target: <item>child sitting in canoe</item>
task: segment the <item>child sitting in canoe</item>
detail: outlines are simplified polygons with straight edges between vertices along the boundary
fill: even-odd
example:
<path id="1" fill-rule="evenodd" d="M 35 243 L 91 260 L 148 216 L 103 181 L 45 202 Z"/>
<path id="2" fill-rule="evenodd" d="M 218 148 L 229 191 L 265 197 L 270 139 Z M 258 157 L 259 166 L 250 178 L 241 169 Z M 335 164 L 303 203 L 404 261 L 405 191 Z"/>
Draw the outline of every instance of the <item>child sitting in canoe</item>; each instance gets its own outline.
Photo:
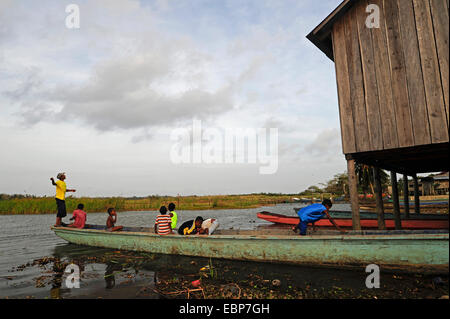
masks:
<path id="1" fill-rule="evenodd" d="M 84 205 L 79 203 L 76 210 L 74 210 L 72 218 L 69 219 L 75 221 L 68 225 L 66 226 L 68 227 L 77 228 L 81 229 L 84 228 L 86 220 L 86 212 L 83 211 L 84 207 Z"/>
<path id="2" fill-rule="evenodd" d="M 218 221 L 216 219 L 210 218 L 205 220 L 204 220 L 199 231 L 199 234 L 211 235 L 219 225 Z"/>
<path id="3" fill-rule="evenodd" d="M 175 229 L 177 225 L 177 217 L 178 217 L 176 212 L 175 211 L 175 205 L 174 203 L 170 203 L 168 206 L 169 214 L 171 218 L 171 229 Z"/>
<path id="4" fill-rule="evenodd" d="M 106 224 L 106 230 L 109 231 L 113 232 L 114 231 L 119 231 L 123 229 L 123 226 L 115 226 L 115 224 L 117 221 L 117 215 L 115 209 L 110 207 L 107 211 L 109 216 L 108 217 Z"/>
<path id="5" fill-rule="evenodd" d="M 180 226 L 178 230 L 178 234 L 183 235 L 189 235 L 198 234 L 201 229 L 201 226 L 204 220 L 201 216 L 197 216 L 195 220 L 191 220 L 187 221 Z"/>
<path id="6" fill-rule="evenodd" d="M 171 221 L 171 216 L 167 213 L 167 209 L 165 206 L 161 206 L 159 211 L 160 213 L 156 218 L 154 229 L 155 233 L 161 235 L 167 235 L 172 233 L 171 227 L 172 219 Z"/>

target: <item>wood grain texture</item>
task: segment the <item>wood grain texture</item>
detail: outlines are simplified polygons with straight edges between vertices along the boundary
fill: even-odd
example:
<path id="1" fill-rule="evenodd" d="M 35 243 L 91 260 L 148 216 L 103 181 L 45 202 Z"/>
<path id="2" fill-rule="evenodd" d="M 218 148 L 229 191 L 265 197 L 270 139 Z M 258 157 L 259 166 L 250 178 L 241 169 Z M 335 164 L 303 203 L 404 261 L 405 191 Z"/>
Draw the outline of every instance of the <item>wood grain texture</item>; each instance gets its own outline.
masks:
<path id="1" fill-rule="evenodd" d="M 343 150 L 344 154 L 347 154 L 356 152 L 356 146 L 355 139 L 353 114 L 351 106 L 350 87 L 348 68 L 347 56 L 345 44 L 345 31 L 344 20 L 341 19 L 334 24 L 332 33 L 336 75 L 338 94 L 342 141 Z"/>
<path id="2" fill-rule="evenodd" d="M 442 88 L 438 57 L 434 35 L 430 4 L 427 0 L 413 0 L 414 9 L 418 39 L 425 90 L 431 133 L 432 143 L 448 142 L 448 128 Z"/>
<path id="3" fill-rule="evenodd" d="M 400 147 L 406 147 L 414 145 L 414 140 L 412 123 L 408 95 L 405 61 L 404 57 L 399 25 L 399 16 L 397 0 L 383 0 L 383 7 L 385 19 L 388 55 L 389 59 L 393 99 L 393 104 L 395 111 L 398 140 Z"/>
<path id="4" fill-rule="evenodd" d="M 342 144 L 344 154 L 353 154 L 362 152 L 388 150 L 448 142 L 449 113 L 448 108 L 448 4 L 446 0 L 361 0 L 354 2 L 353 6 L 334 23 L 331 31 L 338 92 Z M 366 23 L 367 14 L 366 7 L 370 4 L 376 4 L 380 9 L 380 28 L 367 28 Z"/>
<path id="5" fill-rule="evenodd" d="M 448 8 L 445 0 L 429 0 L 431 9 L 434 33 L 439 62 L 441 79 L 447 122 L 447 128 L 449 121 L 449 42 L 449 17 Z"/>
<path id="6" fill-rule="evenodd" d="M 383 150 L 383 137 L 379 103 L 378 90 L 374 61 L 373 45 L 370 30 L 365 26 L 366 9 L 368 2 L 364 0 L 356 3 L 356 12 L 360 51 L 365 94 L 364 94 L 366 109 L 368 129 L 372 150 Z"/>
<path id="7" fill-rule="evenodd" d="M 390 65 L 388 55 L 386 34 L 385 17 L 382 9 L 383 7 L 382 0 L 373 0 L 370 2 L 380 7 L 380 28 L 371 28 L 371 30 L 374 52 L 374 60 L 375 70 L 378 87 L 378 92 L 380 109 L 380 113 L 382 120 L 382 126 L 384 149 L 399 148 L 397 129 L 396 128 L 397 124 L 392 91 L 392 82 L 390 72 Z"/>
<path id="8" fill-rule="evenodd" d="M 360 213 L 359 197 L 358 195 L 357 178 L 355 168 L 355 160 L 349 159 L 351 160 L 347 160 L 347 167 L 349 186 L 350 200 L 352 212 L 352 222 L 354 230 L 361 230 Z"/>
<path id="9" fill-rule="evenodd" d="M 374 183 L 375 193 L 376 207 L 378 223 L 378 229 L 382 230 L 386 229 L 385 221 L 384 216 L 384 206 L 382 196 L 381 178 L 380 173 L 380 168 L 376 167 L 373 167 Z"/>
<path id="10" fill-rule="evenodd" d="M 430 144 L 432 140 L 428 115 L 423 78 L 415 20 L 412 0 L 397 0 L 398 7 L 400 32 L 404 56 L 407 82 L 409 105 L 411 112 L 413 130 L 415 145 Z"/>
<path id="11" fill-rule="evenodd" d="M 364 94 L 364 81 L 362 71 L 361 59 L 357 24 L 355 7 L 352 7 L 346 15 L 344 20 L 345 34 L 345 43 L 347 56 L 348 72 L 350 87 L 350 103 L 353 115 L 356 147 L 357 152 L 367 151 L 372 149 L 369 135 Z"/>
<path id="12" fill-rule="evenodd" d="M 390 173 L 391 177 L 392 192 L 393 206 L 393 212 L 395 224 L 395 229 L 402 229 L 400 211 L 399 195 L 398 188 L 397 177 L 395 172 L 391 171 Z"/>

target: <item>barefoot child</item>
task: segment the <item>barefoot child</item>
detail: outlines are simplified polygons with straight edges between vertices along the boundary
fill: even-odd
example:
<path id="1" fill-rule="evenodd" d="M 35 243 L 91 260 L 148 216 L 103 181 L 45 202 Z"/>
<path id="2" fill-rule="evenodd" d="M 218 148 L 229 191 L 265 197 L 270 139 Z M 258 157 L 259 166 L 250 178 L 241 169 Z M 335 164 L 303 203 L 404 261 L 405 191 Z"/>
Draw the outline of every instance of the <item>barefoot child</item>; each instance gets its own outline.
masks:
<path id="1" fill-rule="evenodd" d="M 66 184 L 64 181 L 66 178 L 65 173 L 59 173 L 57 176 L 58 181 L 55 182 L 54 178 L 52 177 L 49 179 L 52 181 L 52 185 L 56 186 L 56 196 L 55 196 L 57 207 L 57 213 L 55 227 L 60 226 L 64 226 L 67 224 L 62 223 L 62 218 L 66 216 L 65 194 L 67 192 L 74 192 L 77 190 L 73 189 L 68 189 L 66 188 Z"/>
<path id="2" fill-rule="evenodd" d="M 106 224 L 106 230 L 109 231 L 119 231 L 123 229 L 123 226 L 114 226 L 117 221 L 117 215 L 115 209 L 110 207 L 107 211 L 109 215 Z"/>
<path id="3" fill-rule="evenodd" d="M 297 213 L 300 219 L 300 223 L 291 229 L 295 232 L 300 229 L 300 235 L 304 236 L 307 232 L 308 223 L 312 223 L 314 225 L 315 222 L 323 218 L 327 217 L 334 226 L 341 232 L 345 233 L 346 231 L 340 228 L 329 214 L 329 211 L 332 206 L 332 202 L 328 199 L 324 199 L 322 204 L 316 203 L 300 209 Z"/>
<path id="4" fill-rule="evenodd" d="M 83 211 L 84 207 L 84 205 L 82 204 L 78 204 L 78 206 L 76 210 L 74 210 L 72 218 L 69 219 L 71 220 L 75 220 L 75 221 L 67 226 L 68 227 L 78 228 L 80 229 L 84 228 L 86 220 L 86 212 Z"/>

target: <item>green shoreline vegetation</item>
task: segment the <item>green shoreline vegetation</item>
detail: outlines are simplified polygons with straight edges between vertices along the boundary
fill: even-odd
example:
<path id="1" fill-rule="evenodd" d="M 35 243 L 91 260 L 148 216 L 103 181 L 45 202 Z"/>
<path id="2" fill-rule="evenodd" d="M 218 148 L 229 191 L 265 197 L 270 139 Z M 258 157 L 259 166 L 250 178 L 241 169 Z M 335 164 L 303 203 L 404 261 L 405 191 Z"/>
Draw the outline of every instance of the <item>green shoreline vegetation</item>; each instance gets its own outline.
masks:
<path id="1" fill-rule="evenodd" d="M 80 203 L 84 204 L 86 211 L 91 213 L 98 212 L 105 212 L 110 207 L 114 207 L 118 212 L 125 211 L 156 211 L 163 205 L 167 205 L 171 202 L 176 203 L 176 210 L 199 210 L 222 209 L 246 209 L 285 203 L 293 203 L 295 197 L 319 200 L 326 198 L 348 201 L 349 188 L 348 183 L 348 177 L 346 173 L 341 173 L 333 176 L 333 178 L 325 183 L 320 183 L 321 187 L 314 185 L 310 186 L 302 192 L 294 194 L 270 193 L 261 193 L 226 195 L 214 195 L 168 196 L 152 195 L 144 197 L 80 197 L 66 196 L 66 203 L 67 211 L 69 215 Z M 54 197 L 38 197 L 33 195 L 13 194 L 0 194 L 0 215 L 35 214 L 56 214 L 56 206 Z M 363 195 L 363 203 L 370 202 L 374 203 L 373 197 L 365 198 L 369 194 L 373 194 L 373 173 L 369 166 L 357 164 L 356 173 L 358 180 L 358 192 Z M 384 193 L 388 192 L 390 181 L 388 174 L 382 170 L 382 189 Z M 403 181 L 401 178 L 398 182 L 399 195 L 403 197 Z M 432 197 L 448 199 L 448 195 Z"/>
<path id="2" fill-rule="evenodd" d="M 123 211 L 156 211 L 163 205 L 167 205 L 171 202 L 175 203 L 178 210 L 197 210 L 220 209 L 240 209 L 255 208 L 268 205 L 293 202 L 293 197 L 300 196 L 297 194 L 273 194 L 264 193 L 260 194 L 228 195 L 194 196 L 162 196 L 154 195 L 146 197 L 106 197 L 102 198 L 84 197 L 66 197 L 66 202 L 67 212 L 69 213 L 76 209 L 78 203 L 84 203 L 86 212 L 104 212 L 110 207 L 114 207 L 118 212 Z M 0 194 L 0 215 L 41 214 L 56 214 L 56 206 L 54 197 L 39 197 L 28 195 L 12 195 Z"/>

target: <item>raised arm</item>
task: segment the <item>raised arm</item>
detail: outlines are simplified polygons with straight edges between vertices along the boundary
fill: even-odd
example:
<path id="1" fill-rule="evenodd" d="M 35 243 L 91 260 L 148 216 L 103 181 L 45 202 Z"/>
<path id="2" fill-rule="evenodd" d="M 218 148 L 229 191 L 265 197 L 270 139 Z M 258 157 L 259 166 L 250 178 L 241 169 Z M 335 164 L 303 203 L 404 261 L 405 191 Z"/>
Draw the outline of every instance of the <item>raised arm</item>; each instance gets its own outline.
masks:
<path id="1" fill-rule="evenodd" d="M 50 179 L 52 183 L 52 185 L 56 186 L 57 184 L 55 182 L 53 177 L 50 178 Z"/>
<path id="2" fill-rule="evenodd" d="M 330 221 L 337 229 L 343 233 L 346 233 L 346 231 L 338 226 L 334 220 L 329 214 L 327 210 L 325 211 L 324 211 Z"/>

